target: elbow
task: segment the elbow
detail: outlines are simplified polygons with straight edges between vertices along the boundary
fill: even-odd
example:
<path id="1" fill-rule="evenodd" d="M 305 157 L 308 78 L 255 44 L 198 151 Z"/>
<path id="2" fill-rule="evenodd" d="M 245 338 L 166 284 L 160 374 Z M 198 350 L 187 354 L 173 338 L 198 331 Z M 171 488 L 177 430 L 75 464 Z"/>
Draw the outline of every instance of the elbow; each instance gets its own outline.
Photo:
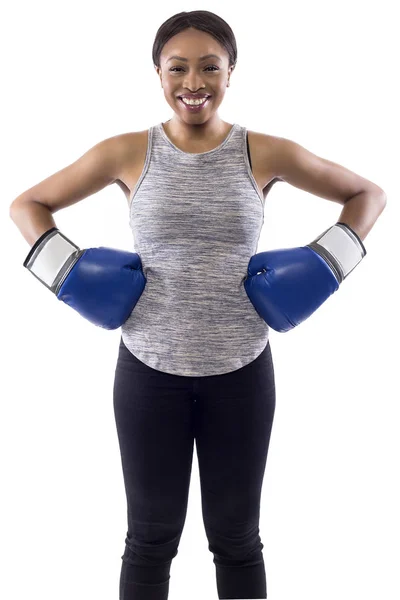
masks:
<path id="1" fill-rule="evenodd" d="M 11 203 L 9 210 L 9 214 L 10 218 L 14 221 L 17 210 L 20 205 L 21 204 L 17 202 L 18 198 Z"/>
<path id="2" fill-rule="evenodd" d="M 9 213 L 11 218 L 21 206 L 21 205 L 27 201 L 27 199 L 23 194 L 19 196 L 10 204 Z"/>
<path id="3" fill-rule="evenodd" d="M 18 196 L 10 205 L 9 210 L 9 215 L 10 217 L 14 222 L 17 217 L 18 214 L 20 214 L 21 208 L 25 207 L 30 203 L 37 202 L 31 198 L 29 198 L 22 194 L 22 195 Z"/>
<path id="4" fill-rule="evenodd" d="M 387 197 L 385 193 L 386 192 L 383 192 L 380 198 L 380 212 L 381 214 L 386 207 L 387 203 Z"/>
<path id="5" fill-rule="evenodd" d="M 387 203 L 387 196 L 385 192 L 382 188 L 379 188 L 379 197 L 381 205 L 382 205 L 382 209 L 385 208 L 385 207 Z"/>

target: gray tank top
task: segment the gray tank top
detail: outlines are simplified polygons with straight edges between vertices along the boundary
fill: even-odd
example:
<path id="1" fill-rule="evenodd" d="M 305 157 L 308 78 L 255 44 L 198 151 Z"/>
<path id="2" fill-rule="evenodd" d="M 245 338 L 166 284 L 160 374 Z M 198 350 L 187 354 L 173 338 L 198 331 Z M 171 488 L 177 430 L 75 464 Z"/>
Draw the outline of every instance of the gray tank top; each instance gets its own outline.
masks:
<path id="1" fill-rule="evenodd" d="M 249 260 L 255 254 L 264 220 L 264 198 L 259 192 L 248 160 L 246 128 L 235 123 L 224 141 L 215 149 L 200 153 L 187 153 L 175 146 L 160 123 L 149 129 L 147 151 L 143 170 L 133 190 L 129 206 L 129 215 L 135 251 L 140 255 L 144 274 L 147 280 L 145 288 L 129 318 L 121 327 L 122 341 L 133 355 L 148 366 L 166 373 L 184 376 L 206 376 L 224 374 L 242 368 L 257 358 L 268 344 L 269 327 L 258 314 L 250 301 L 244 288 Z"/>

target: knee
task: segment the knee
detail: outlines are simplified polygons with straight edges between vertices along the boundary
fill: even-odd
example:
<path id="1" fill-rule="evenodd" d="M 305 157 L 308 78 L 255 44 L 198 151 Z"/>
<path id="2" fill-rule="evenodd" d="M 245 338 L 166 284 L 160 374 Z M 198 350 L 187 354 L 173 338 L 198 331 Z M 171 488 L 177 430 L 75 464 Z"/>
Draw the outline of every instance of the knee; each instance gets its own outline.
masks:
<path id="1" fill-rule="evenodd" d="M 255 565 L 263 561 L 262 551 L 264 547 L 259 534 L 259 527 L 255 526 L 249 527 L 244 524 L 241 526 L 232 527 L 223 529 L 208 527 L 206 531 L 209 543 L 208 548 L 214 555 L 214 563 L 229 566 Z"/>
<path id="2" fill-rule="evenodd" d="M 138 567 L 154 566 L 166 563 L 170 564 L 173 558 L 177 555 L 181 532 L 170 532 L 153 529 L 151 533 L 150 528 L 145 532 L 143 531 L 128 532 L 125 541 L 125 548 L 123 556 L 120 558 L 125 562 Z"/>

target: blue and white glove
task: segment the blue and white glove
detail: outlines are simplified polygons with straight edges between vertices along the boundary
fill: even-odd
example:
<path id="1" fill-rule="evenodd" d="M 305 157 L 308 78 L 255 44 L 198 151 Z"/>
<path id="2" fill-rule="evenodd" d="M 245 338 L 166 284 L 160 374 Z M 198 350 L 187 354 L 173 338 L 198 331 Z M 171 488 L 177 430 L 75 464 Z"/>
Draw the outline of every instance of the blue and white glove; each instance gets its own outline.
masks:
<path id="1" fill-rule="evenodd" d="M 132 312 L 144 289 L 147 280 L 143 273 L 140 256 L 135 253 L 104 247 L 92 248 L 81 250 L 55 227 L 47 231 L 35 242 L 23 264 L 26 268 L 61 300 L 70 306 L 92 323 L 109 330 L 116 329 L 124 323 Z"/>
<path id="2" fill-rule="evenodd" d="M 338 289 L 340 284 L 358 264 L 367 253 L 360 238 L 348 225 L 338 222 L 323 233 L 307 246 L 262 252 L 251 257 L 248 267 L 248 276 L 244 282 L 246 292 L 257 312 L 270 327 L 279 332 L 285 332 L 295 327 L 310 316 L 331 295 Z"/>

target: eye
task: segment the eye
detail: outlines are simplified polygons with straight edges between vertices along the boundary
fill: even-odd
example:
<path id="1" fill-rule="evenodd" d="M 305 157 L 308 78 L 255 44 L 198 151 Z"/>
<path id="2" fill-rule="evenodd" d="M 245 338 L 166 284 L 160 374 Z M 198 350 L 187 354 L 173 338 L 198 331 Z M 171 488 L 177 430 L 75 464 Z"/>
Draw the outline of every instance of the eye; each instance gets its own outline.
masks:
<path id="1" fill-rule="evenodd" d="M 206 70 L 212 68 L 216 70 L 220 70 L 219 69 L 218 67 L 214 65 L 209 65 L 211 66 L 206 67 Z M 175 70 L 173 69 L 182 69 L 182 67 L 173 67 L 168 70 L 173 71 Z"/>

